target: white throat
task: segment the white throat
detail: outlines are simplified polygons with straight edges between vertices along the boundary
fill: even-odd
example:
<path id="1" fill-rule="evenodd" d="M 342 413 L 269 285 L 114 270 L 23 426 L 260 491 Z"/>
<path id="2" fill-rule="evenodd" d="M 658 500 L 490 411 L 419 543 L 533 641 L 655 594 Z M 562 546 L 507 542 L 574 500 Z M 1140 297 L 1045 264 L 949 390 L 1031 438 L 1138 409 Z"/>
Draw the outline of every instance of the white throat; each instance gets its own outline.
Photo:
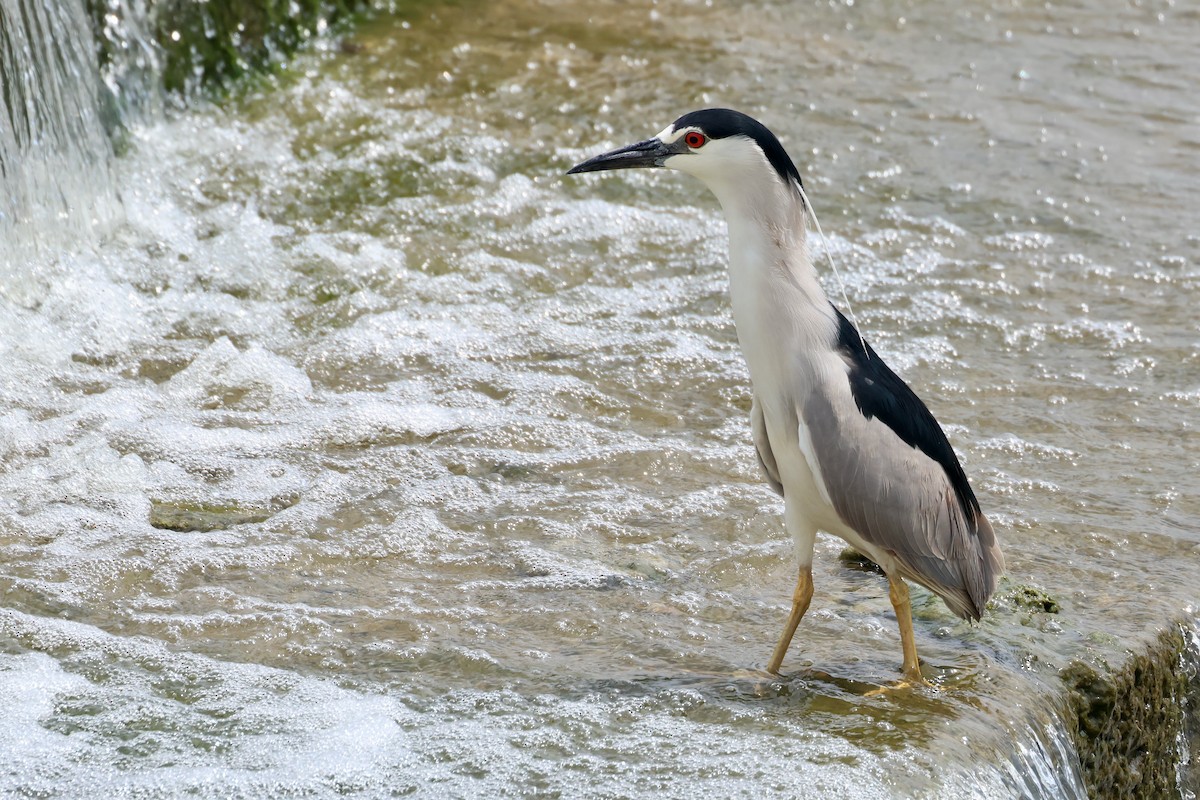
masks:
<path id="1" fill-rule="evenodd" d="M 820 285 L 808 251 L 804 202 L 796 188 L 782 180 L 755 144 L 744 138 L 710 140 L 700 152 L 670 158 L 666 165 L 699 177 L 714 192 L 725 214 L 729 236 L 730 294 L 738 337 L 757 389 L 776 376 L 793 374 L 799 365 L 784 363 L 798 353 L 829 353 L 837 335 L 837 322 L 832 308 Z"/>

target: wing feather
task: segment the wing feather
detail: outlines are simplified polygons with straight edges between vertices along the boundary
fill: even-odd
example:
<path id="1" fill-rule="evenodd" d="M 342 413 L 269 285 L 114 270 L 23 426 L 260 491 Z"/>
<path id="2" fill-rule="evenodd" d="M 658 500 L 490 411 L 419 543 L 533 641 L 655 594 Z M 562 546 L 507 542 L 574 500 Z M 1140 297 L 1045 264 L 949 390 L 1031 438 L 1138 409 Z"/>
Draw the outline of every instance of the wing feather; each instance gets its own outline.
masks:
<path id="1" fill-rule="evenodd" d="M 765 419 L 758 399 L 755 395 L 752 402 L 751 417 L 752 434 L 760 466 L 765 476 L 772 487 L 779 495 L 783 496 L 783 487 L 780 478 L 777 463 L 768 438 Z"/>
<path id="2" fill-rule="evenodd" d="M 869 544 L 893 556 L 905 576 L 933 590 L 960 616 L 978 619 L 1003 569 L 1003 559 L 990 524 L 984 517 L 963 471 L 940 426 L 917 396 L 863 341 L 840 313 L 839 345 L 847 367 L 847 384 L 819 386 L 797 412 L 808 432 L 830 502 L 841 519 Z"/>

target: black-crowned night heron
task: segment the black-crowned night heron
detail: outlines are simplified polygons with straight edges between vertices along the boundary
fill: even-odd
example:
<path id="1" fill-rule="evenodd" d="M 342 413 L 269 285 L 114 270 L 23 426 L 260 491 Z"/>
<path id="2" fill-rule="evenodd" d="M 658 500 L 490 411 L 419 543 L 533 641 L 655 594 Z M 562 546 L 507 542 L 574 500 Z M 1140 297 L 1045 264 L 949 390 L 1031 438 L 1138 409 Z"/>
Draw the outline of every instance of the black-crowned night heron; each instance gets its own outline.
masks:
<path id="1" fill-rule="evenodd" d="M 878 564 L 886 574 L 900 630 L 905 678 L 922 682 L 905 577 L 929 588 L 960 617 L 978 620 L 1003 568 L 1003 558 L 993 531 L 946 436 L 925 405 L 867 344 L 852 323 L 825 297 L 810 257 L 806 237 L 807 205 L 799 172 L 776 137 L 758 121 L 730 109 L 708 109 L 685 114 L 654 137 L 598 156 L 575 166 L 569 173 L 663 166 L 697 176 L 716 195 L 728 220 L 730 293 L 737 333 L 753 385 L 751 428 L 760 463 L 769 482 L 784 498 L 785 524 L 794 541 L 800 567 L 792 610 L 767 670 L 777 673 L 795 631 L 813 595 L 811 567 L 817 530 L 837 535 Z"/>

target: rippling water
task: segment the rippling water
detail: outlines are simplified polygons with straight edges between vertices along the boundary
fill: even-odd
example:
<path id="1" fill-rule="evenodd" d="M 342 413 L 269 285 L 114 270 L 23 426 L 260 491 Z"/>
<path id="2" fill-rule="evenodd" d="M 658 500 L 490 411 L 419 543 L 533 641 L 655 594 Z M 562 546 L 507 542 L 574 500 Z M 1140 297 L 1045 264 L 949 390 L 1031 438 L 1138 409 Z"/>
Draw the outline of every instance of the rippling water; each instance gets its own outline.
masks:
<path id="1" fill-rule="evenodd" d="M 104 240 L 0 286 L 0 699 L 0 785 L 8 792 L 153 796 L 499 795 L 654 797 L 696 791 L 715 796 L 1082 797 L 1076 756 L 1054 708 L 1058 670 L 1074 657 L 1115 663 L 1177 614 L 1195 612 L 1200 561 L 1197 407 L 1200 403 L 1200 245 L 1194 212 L 1200 13 L 1168 2 L 1119 8 L 1088 0 L 1069 7 L 979 3 L 817 4 L 455 3 L 377 19 L 298 58 L 282 76 L 227 103 L 144 128 L 115 171 L 126 220 Z M 750 111 L 778 132 L 800 166 L 865 333 L 943 420 L 1004 543 L 1010 572 L 982 625 L 966 625 L 923 589 L 913 593 L 919 647 L 939 690 L 868 694 L 898 677 L 900 646 L 882 578 L 839 559 L 839 541 L 819 541 L 815 599 L 778 680 L 761 673 L 787 612 L 794 570 L 777 499 L 761 482 L 748 434 L 749 390 L 726 299 L 724 226 L 715 202 L 692 180 L 665 172 L 562 178 L 581 157 L 652 134 L 685 110 L 718 103 Z M 1022 603 L 1024 587 L 1042 588 L 1061 608 L 1051 615 Z"/>

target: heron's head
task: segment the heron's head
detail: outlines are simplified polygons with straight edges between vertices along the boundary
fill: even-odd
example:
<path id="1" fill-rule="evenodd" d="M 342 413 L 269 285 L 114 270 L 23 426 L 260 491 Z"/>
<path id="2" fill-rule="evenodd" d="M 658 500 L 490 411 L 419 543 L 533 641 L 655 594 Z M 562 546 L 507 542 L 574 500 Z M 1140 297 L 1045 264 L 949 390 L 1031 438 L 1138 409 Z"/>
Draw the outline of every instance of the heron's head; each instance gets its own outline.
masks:
<path id="1" fill-rule="evenodd" d="M 801 184 L 799 172 L 777 138 L 760 122 L 742 113 L 727 109 L 704 109 L 683 115 L 654 137 L 596 156 L 573 167 L 568 174 L 617 169 L 667 167 L 699 177 L 720 197 L 727 188 L 760 185 L 762 181 L 778 181 L 780 186 L 790 189 Z"/>

